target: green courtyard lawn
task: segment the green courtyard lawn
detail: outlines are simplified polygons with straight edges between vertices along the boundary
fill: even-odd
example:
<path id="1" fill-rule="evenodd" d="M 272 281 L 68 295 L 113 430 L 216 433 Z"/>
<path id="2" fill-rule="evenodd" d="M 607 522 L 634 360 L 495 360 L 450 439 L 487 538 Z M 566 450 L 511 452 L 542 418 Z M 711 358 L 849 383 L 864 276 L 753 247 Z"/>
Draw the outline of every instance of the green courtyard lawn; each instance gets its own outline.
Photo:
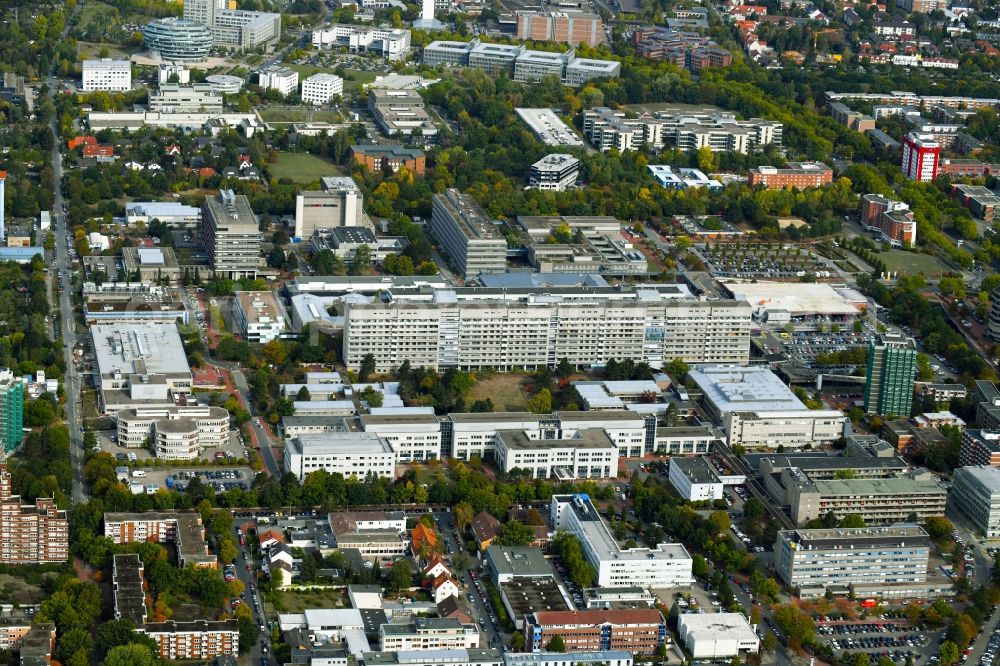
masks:
<path id="1" fill-rule="evenodd" d="M 268 166 L 268 170 L 273 178 L 288 178 L 297 183 L 306 184 L 314 182 L 325 176 L 337 176 L 345 174 L 342 168 L 329 161 L 307 153 L 281 153 L 276 161 L 271 162 Z"/>
<path id="2" fill-rule="evenodd" d="M 894 249 L 878 253 L 877 257 L 885 262 L 886 266 L 889 271 L 908 275 L 921 273 L 928 277 L 940 277 L 941 273 L 948 269 L 936 256 Z"/>

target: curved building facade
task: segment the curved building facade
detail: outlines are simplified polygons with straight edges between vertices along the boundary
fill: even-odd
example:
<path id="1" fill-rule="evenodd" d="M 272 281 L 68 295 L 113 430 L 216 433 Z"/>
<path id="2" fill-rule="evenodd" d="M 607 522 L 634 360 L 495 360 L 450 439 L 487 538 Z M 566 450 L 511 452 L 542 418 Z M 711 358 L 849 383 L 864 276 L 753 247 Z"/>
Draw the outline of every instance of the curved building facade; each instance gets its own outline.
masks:
<path id="1" fill-rule="evenodd" d="M 222 94 L 232 94 L 239 93 L 243 86 L 244 82 L 242 78 L 235 76 L 218 74 L 207 76 L 204 81 L 211 86 L 213 91 Z"/>
<path id="2" fill-rule="evenodd" d="M 174 17 L 169 17 L 152 21 L 142 28 L 144 44 L 150 51 L 156 53 L 162 59 L 168 61 L 195 61 L 204 60 L 209 54 L 212 44 L 212 33 L 208 27 L 192 20 Z"/>

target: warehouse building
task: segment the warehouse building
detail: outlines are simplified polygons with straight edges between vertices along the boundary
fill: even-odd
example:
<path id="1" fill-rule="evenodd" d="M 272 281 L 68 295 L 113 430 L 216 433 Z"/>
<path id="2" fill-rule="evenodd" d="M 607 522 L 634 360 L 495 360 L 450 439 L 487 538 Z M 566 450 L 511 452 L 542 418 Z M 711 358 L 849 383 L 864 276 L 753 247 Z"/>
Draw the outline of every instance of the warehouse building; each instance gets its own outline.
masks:
<path id="1" fill-rule="evenodd" d="M 747 654 L 758 654 L 760 647 L 760 640 L 756 633 L 755 628 L 742 613 L 708 613 L 704 614 L 682 613 L 678 618 L 678 632 L 680 640 L 693 659 L 720 659 L 745 658 Z"/>

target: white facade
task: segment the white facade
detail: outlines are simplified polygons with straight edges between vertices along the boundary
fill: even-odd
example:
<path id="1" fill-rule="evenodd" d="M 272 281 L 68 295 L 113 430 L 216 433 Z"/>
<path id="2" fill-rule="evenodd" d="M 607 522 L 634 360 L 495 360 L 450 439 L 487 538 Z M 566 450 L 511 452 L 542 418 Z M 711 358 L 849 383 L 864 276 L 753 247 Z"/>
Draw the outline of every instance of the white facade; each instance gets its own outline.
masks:
<path id="1" fill-rule="evenodd" d="M 672 458 L 669 467 L 668 479 L 681 497 L 689 501 L 710 501 L 723 499 L 724 484 L 712 471 L 707 462 L 700 458 L 683 459 L 679 458 Z"/>
<path id="2" fill-rule="evenodd" d="M 515 469 L 529 470 L 533 478 L 557 478 L 562 479 L 585 478 L 612 478 L 617 476 L 618 466 L 618 451 L 608 436 L 601 430 L 586 430 L 571 438 L 552 440 L 539 438 L 540 431 L 500 431 L 497 435 L 497 460 L 501 469 L 508 473 Z"/>
<path id="3" fill-rule="evenodd" d="M 470 649 L 479 647 L 480 634 L 476 624 L 462 624 L 457 619 L 443 618 L 427 618 L 417 617 L 409 624 L 382 624 L 380 628 L 380 650 L 385 651 L 459 649 Z"/>
<path id="4" fill-rule="evenodd" d="M 564 191 L 571 188 L 575 185 L 579 173 L 580 163 L 576 157 L 568 154 L 549 154 L 532 165 L 529 175 L 529 186 L 535 188 L 554 191 Z"/>
<path id="5" fill-rule="evenodd" d="M 636 548 L 625 550 L 620 547 L 586 495 L 557 495 L 552 497 L 550 508 L 550 523 L 555 529 L 568 531 L 578 538 L 585 557 L 596 568 L 598 575 L 597 587 L 625 587 L 634 586 L 660 588 L 687 586 L 693 581 L 692 570 L 692 559 L 682 544 L 661 543 L 655 548 Z"/>
<path id="6" fill-rule="evenodd" d="M 846 417 L 838 410 L 808 410 L 810 411 L 772 412 L 734 412 L 727 415 L 723 425 L 730 446 L 740 445 L 749 448 L 801 447 L 806 444 L 820 442 L 831 442 L 843 436 Z"/>
<path id="7" fill-rule="evenodd" d="M 339 227 L 355 227 L 363 225 L 363 194 L 353 179 L 348 177 L 325 177 L 321 179 L 322 190 L 309 190 L 300 192 L 296 197 L 295 227 L 294 236 L 304 240 L 310 238 L 317 229 L 329 229 Z"/>
<path id="8" fill-rule="evenodd" d="M 283 308 L 276 297 L 272 292 L 249 292 L 239 291 L 234 299 L 233 321 L 239 332 L 247 341 L 262 344 L 278 339 L 287 329 L 287 323 Z"/>
<path id="9" fill-rule="evenodd" d="M 126 60 L 99 59 L 101 60 L 84 60 L 82 66 L 81 91 L 85 92 L 98 91 L 123 92 L 131 90 L 131 62 Z"/>
<path id="10" fill-rule="evenodd" d="M 298 90 L 299 76 L 298 72 L 285 67 L 272 67 L 260 71 L 258 85 L 265 90 L 272 89 L 278 90 L 283 95 L 288 95 L 294 93 Z"/>
<path id="11" fill-rule="evenodd" d="M 329 49 L 335 47 L 347 47 L 350 53 L 376 52 L 389 60 L 404 60 L 411 50 L 411 31 L 404 29 L 394 28 L 387 26 L 377 27 L 339 24 L 332 24 L 324 28 L 315 29 L 312 34 L 312 44 L 317 49 Z"/>
<path id="12" fill-rule="evenodd" d="M 387 440 L 396 452 L 399 463 L 422 462 L 441 459 L 441 440 L 440 423 L 434 415 L 381 416 L 365 414 L 359 416 L 365 432 L 373 433 Z"/>
<path id="13" fill-rule="evenodd" d="M 301 98 L 303 102 L 319 106 L 329 104 L 331 99 L 336 96 L 343 96 L 343 79 L 337 75 L 325 73 L 316 73 L 302 81 L 301 92 Z"/>
<path id="14" fill-rule="evenodd" d="M 301 480 L 311 472 L 321 469 L 347 477 L 354 476 L 362 479 L 370 472 L 382 477 L 394 479 L 397 456 L 389 442 L 373 433 L 342 432 L 338 433 L 304 434 L 290 440 L 286 444 L 284 456 L 284 471 L 293 473 Z"/>
<path id="15" fill-rule="evenodd" d="M 958 509 L 970 519 L 980 533 L 985 535 L 988 540 L 1000 539 L 1000 468 L 990 467 L 965 466 L 955 471 L 952 489 L 952 498 Z"/>
<path id="16" fill-rule="evenodd" d="M 694 659 L 725 659 L 759 651 L 760 641 L 753 626 L 741 613 L 716 613 L 696 614 L 682 613 L 678 618 L 678 631 L 680 639 Z"/>
<path id="17" fill-rule="evenodd" d="M 117 422 L 117 436 L 119 445 L 128 448 L 143 448 L 154 433 L 155 424 L 159 421 L 168 421 L 181 420 L 193 422 L 197 428 L 199 437 L 198 445 L 204 447 L 223 446 L 228 442 L 229 412 L 223 408 L 197 405 L 183 406 L 137 407 L 118 411 L 115 415 Z"/>
<path id="18" fill-rule="evenodd" d="M 165 83 L 160 85 L 158 90 L 149 94 L 148 107 L 151 112 L 174 114 L 175 113 L 217 112 L 223 111 L 223 100 L 221 95 L 213 90 L 210 84 L 197 83 L 190 85 L 184 85 L 169 83 Z"/>

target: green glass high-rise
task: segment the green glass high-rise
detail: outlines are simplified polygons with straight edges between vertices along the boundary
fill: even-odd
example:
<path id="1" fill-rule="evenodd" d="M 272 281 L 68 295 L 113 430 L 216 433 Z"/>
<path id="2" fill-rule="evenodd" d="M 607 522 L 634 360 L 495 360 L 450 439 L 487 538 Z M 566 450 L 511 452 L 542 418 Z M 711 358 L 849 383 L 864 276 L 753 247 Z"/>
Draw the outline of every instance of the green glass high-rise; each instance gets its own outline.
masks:
<path id="1" fill-rule="evenodd" d="M 20 445 L 23 437 L 23 423 L 24 385 L 20 378 L 15 376 L 9 369 L 0 368 L 0 437 L 2 437 L 3 451 L 5 455 L 10 453 Z"/>
<path id="2" fill-rule="evenodd" d="M 896 416 L 909 417 L 912 408 L 913 384 L 916 371 L 916 351 L 913 339 L 897 334 L 881 334 L 870 342 L 868 351 L 867 370 L 864 398 L 865 409 L 868 413 L 886 416 L 892 415 Z"/>

